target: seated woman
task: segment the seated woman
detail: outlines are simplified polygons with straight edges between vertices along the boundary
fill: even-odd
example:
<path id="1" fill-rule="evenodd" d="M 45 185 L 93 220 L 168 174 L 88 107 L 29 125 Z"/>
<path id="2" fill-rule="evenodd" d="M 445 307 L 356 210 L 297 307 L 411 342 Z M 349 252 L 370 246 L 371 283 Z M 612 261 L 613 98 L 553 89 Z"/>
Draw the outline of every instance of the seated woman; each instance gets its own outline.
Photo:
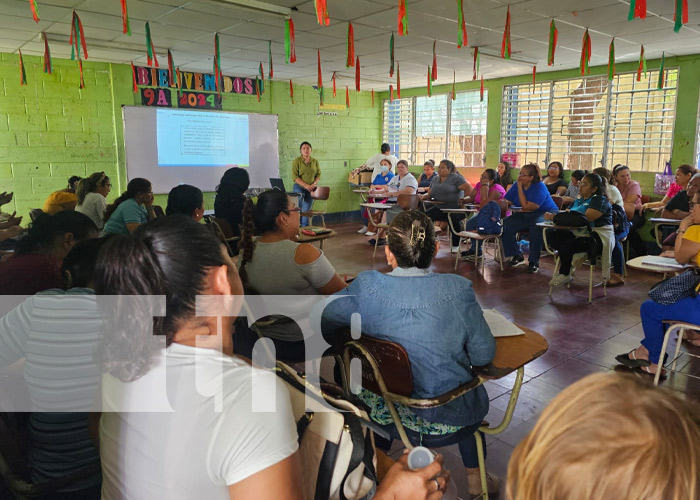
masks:
<path id="1" fill-rule="evenodd" d="M 192 218 L 197 222 L 202 219 L 204 212 L 203 194 L 201 190 L 193 185 L 182 184 L 175 187 L 169 192 L 165 211 L 166 215 L 185 215 Z"/>
<path id="2" fill-rule="evenodd" d="M 524 264 L 524 258 L 520 252 L 516 240 L 516 234 L 525 229 L 529 230 L 530 243 L 528 273 L 536 273 L 539 269 L 539 261 L 542 244 L 542 231 L 536 224 L 543 220 L 544 213 L 558 209 L 547 189 L 541 181 L 539 167 L 535 164 L 530 163 L 521 168 L 517 181 L 506 194 L 504 198 L 510 205 L 520 207 L 520 211 L 514 213 L 505 219 L 502 239 L 505 257 L 512 256 L 509 266 L 519 266 Z"/>
<path id="3" fill-rule="evenodd" d="M 542 180 L 550 195 L 553 196 L 563 196 L 567 189 L 567 183 L 563 178 L 564 172 L 564 168 L 561 162 L 558 161 L 554 161 L 549 164 L 547 171 L 547 174 Z"/>
<path id="4" fill-rule="evenodd" d="M 239 270 L 244 288 L 259 295 L 284 295 L 313 296 L 333 294 L 347 286 L 321 251 L 309 243 L 295 243 L 299 228 L 299 209 L 296 205 L 296 200 L 277 190 L 272 190 L 261 193 L 256 204 L 247 199 L 243 215 L 242 238 L 240 243 Z M 301 361 L 305 359 L 305 346 L 298 327 L 288 322 L 279 326 L 265 329 L 265 335 L 273 340 L 282 360 Z M 240 337 L 237 341 L 237 354 L 248 355 L 256 338 Z M 302 303 L 289 304 L 289 317 L 293 317 L 304 308 Z M 256 240 L 254 234 L 261 234 Z"/>
<path id="5" fill-rule="evenodd" d="M 101 233 L 104 226 L 104 216 L 107 205 L 106 198 L 109 194 L 112 186 L 109 177 L 103 172 L 96 172 L 86 178 L 79 181 L 76 191 L 77 203 L 75 210 L 86 215 L 91 218 Z"/>
<path id="6" fill-rule="evenodd" d="M 665 305 L 659 304 L 649 299 L 642 303 L 640 311 L 644 337 L 639 347 L 627 354 L 621 354 L 616 357 L 617 361 L 628 366 L 650 374 L 656 374 L 661 356 L 661 352 L 666 326 L 663 322 L 669 320 L 700 324 L 700 295 L 684 298 L 671 305 Z M 675 258 L 678 263 L 683 264 L 694 263 L 700 266 L 700 191 L 693 198 L 694 205 L 690 216 L 682 221 L 678 230 L 678 237 L 675 243 Z M 694 345 L 700 345 L 700 335 L 692 333 L 686 338 Z"/>
<path id="7" fill-rule="evenodd" d="M 642 193 L 640 184 L 636 181 L 632 180 L 630 169 L 624 165 L 619 164 L 614 167 L 612 172 L 613 182 L 620 192 L 624 203 L 624 208 L 631 225 L 628 237 L 630 248 L 638 255 L 647 255 L 646 247 L 637 231 L 646 223 L 642 210 L 642 203 L 641 201 Z"/>
<path id="8" fill-rule="evenodd" d="M 655 202 L 649 202 L 642 205 L 642 211 L 649 210 L 661 211 L 678 193 L 687 189 L 688 184 L 693 176 L 697 173 L 696 169 L 690 165 L 685 164 L 678 167 L 675 173 L 674 181 L 670 186 L 662 200 Z"/>
<path id="9" fill-rule="evenodd" d="M 388 274 L 372 271 L 363 272 L 344 290 L 327 300 L 321 313 L 324 336 L 333 344 L 333 333 L 337 328 L 350 326 L 354 314 L 359 312 L 362 323 L 362 333 L 375 338 L 400 343 L 406 350 L 411 362 L 414 387 L 411 397 L 428 398 L 442 394 L 473 379 L 472 367 L 488 364 L 495 354 L 495 341 L 485 321 L 469 280 L 455 274 L 436 274 L 429 271 L 432 260 L 439 247 L 431 220 L 424 213 L 415 210 L 399 213 L 393 220 L 388 231 L 388 245 L 385 249 L 387 260 L 393 271 Z M 411 439 L 428 447 L 446 446 L 455 432 L 464 437 L 458 442 L 462 458 L 467 471 L 470 495 L 476 495 L 481 491 L 474 433 L 488 411 L 488 397 L 485 387 L 481 386 L 437 409 L 415 410 L 401 407 L 402 421 Z M 370 407 L 372 418 L 387 429 L 395 439 L 398 434 L 382 398 L 363 389 L 360 396 Z M 498 480 L 489 476 L 489 493 L 498 491 Z M 388 449 L 391 443 L 377 440 L 378 446 Z M 312 317 L 320 312 L 315 308 Z"/>
<path id="10" fill-rule="evenodd" d="M 386 203 L 387 198 L 374 198 L 371 196 L 372 192 L 377 192 L 384 189 L 389 183 L 393 179 L 394 175 L 391 171 L 392 167 L 392 162 L 388 159 L 382 159 L 380 162 L 380 173 L 374 178 L 370 187 L 370 191 L 368 198 L 368 203 Z M 383 212 L 379 211 L 375 213 L 365 207 L 362 213 L 362 217 L 368 220 L 365 226 L 357 232 L 369 236 L 376 236 L 376 228 L 375 224 L 380 222 Z"/>
<path id="11" fill-rule="evenodd" d="M 377 192 L 382 192 L 395 195 L 387 200 L 394 204 L 390 209 L 386 211 L 386 222 L 390 223 L 396 215 L 402 211 L 402 207 L 397 204 L 398 195 L 403 194 L 416 194 L 418 183 L 414 176 L 408 170 L 408 162 L 405 160 L 398 160 L 396 167 L 397 174 L 392 178 L 387 186 L 382 186 L 377 188 Z M 373 239 L 369 240 L 369 244 L 374 246 L 376 242 L 378 246 L 386 245 L 386 241 L 383 236 L 384 231 L 383 229 L 378 232 L 377 238 L 380 240 L 377 242 Z"/>
<path id="12" fill-rule="evenodd" d="M 497 201 L 503 198 L 505 194 L 505 190 L 500 183 L 500 178 L 498 172 L 493 169 L 487 169 L 481 174 L 480 182 L 476 184 L 470 195 L 460 201 L 460 203 L 468 204 L 472 203 L 478 205 L 480 210 L 490 201 Z M 464 228 L 468 231 L 472 231 L 477 230 L 478 226 L 477 217 L 475 216 L 468 219 Z M 471 240 L 472 247 L 469 250 L 462 252 L 462 257 L 469 257 L 476 253 L 475 249 L 476 245 L 475 240 Z M 479 256 L 482 251 L 481 246 L 479 252 Z"/>
<path id="13" fill-rule="evenodd" d="M 78 176 L 71 176 L 68 180 L 68 184 L 66 188 L 54 192 L 49 195 L 45 201 L 42 210 L 44 212 L 53 215 L 61 211 L 68 210 L 74 210 L 78 202 L 76 194 L 77 187 L 82 178 Z"/>
<path id="14" fill-rule="evenodd" d="M 471 195 L 472 190 L 472 186 L 462 175 L 457 172 L 454 163 L 449 160 L 445 159 L 440 162 L 438 169 L 438 176 L 434 178 L 428 191 L 423 197 L 439 203 L 431 205 L 426 211 L 426 214 L 434 221 L 438 221 L 445 225 L 448 220 L 447 215 L 442 209 L 447 208 L 458 208 L 460 198 Z M 451 236 L 451 249 L 452 253 L 457 253 L 460 238 L 453 233 Z M 453 223 L 457 229 L 461 221 L 465 216 L 461 214 L 452 216 Z"/>
<path id="15" fill-rule="evenodd" d="M 508 468 L 507 500 L 581 500 L 604 499 L 629 500 L 698 500 L 700 496 L 698 481 L 700 474 L 700 426 L 697 417 L 700 411 L 696 404 L 678 397 L 670 391 L 662 390 L 634 377 L 610 373 L 601 373 L 588 376 L 569 386 L 555 397 L 542 413 L 533 429 L 516 447 L 511 456 Z"/>
<path id="16" fill-rule="evenodd" d="M 688 184 L 686 189 L 677 193 L 673 198 L 665 207 L 662 213 L 662 217 L 673 219 L 682 220 L 690 216 L 691 209 L 691 205 L 690 201 L 700 189 L 700 173 L 693 176 Z M 677 237 L 677 227 L 673 227 L 673 231 L 664 238 L 662 242 L 662 255 L 666 256 L 673 257 L 673 251 Z"/>
<path id="17" fill-rule="evenodd" d="M 83 214 L 71 210 L 59 212 L 55 215 L 41 214 L 29 227 L 28 231 L 19 242 L 13 256 L 0 264 L 0 290 L 3 295 L 32 295 L 38 292 L 52 288 L 62 288 L 64 283 L 61 271 L 62 261 L 74 245 L 82 240 L 99 237 L 97 228 L 90 218 Z"/>
<path id="18" fill-rule="evenodd" d="M 584 170 L 576 170 L 572 172 L 571 179 L 566 191 L 563 196 L 563 205 L 570 205 L 579 195 L 579 183 L 584 176 L 588 172 Z"/>
<path id="19" fill-rule="evenodd" d="M 249 175 L 246 169 L 235 167 L 227 170 L 222 177 L 220 183 L 216 189 L 216 194 L 214 206 L 215 213 L 215 217 L 227 220 L 231 228 L 233 237 L 240 237 L 240 226 L 242 222 L 242 212 L 246 199 L 244 195 L 250 184 Z"/>
<path id="20" fill-rule="evenodd" d="M 513 175 L 515 172 L 510 165 L 509 161 L 505 161 L 501 160 L 496 168 L 500 178 L 499 184 L 504 188 L 506 192 L 510 189 L 514 182 Z"/>
<path id="21" fill-rule="evenodd" d="M 434 160 L 430 159 L 425 161 L 423 168 L 423 172 L 420 176 L 418 183 L 418 192 L 422 193 L 428 190 L 432 181 L 437 175 L 435 171 L 435 164 Z"/>
<path id="22" fill-rule="evenodd" d="M 570 210 L 585 214 L 594 233 L 589 234 L 588 229 L 574 230 L 561 229 L 547 230 L 547 237 L 549 246 L 558 251 L 560 267 L 549 282 L 550 286 L 560 286 L 572 281 L 572 262 L 574 254 L 586 252 L 594 245 L 596 255 L 602 250 L 602 263 L 604 277 L 609 275 L 611 255 L 615 243 L 612 222 L 612 211 L 611 206 L 607 198 L 601 177 L 593 173 L 585 175 L 579 185 L 581 195 L 573 204 Z M 554 213 L 547 213 L 544 220 L 553 220 Z"/>
<path id="23" fill-rule="evenodd" d="M 141 225 L 156 218 L 153 208 L 154 197 L 150 181 L 142 178 L 134 178 L 128 183 L 126 191 L 115 200 L 113 204 L 107 206 L 104 218 L 106 222 L 104 228 L 104 234 L 116 234 L 127 235 L 134 232 Z"/>

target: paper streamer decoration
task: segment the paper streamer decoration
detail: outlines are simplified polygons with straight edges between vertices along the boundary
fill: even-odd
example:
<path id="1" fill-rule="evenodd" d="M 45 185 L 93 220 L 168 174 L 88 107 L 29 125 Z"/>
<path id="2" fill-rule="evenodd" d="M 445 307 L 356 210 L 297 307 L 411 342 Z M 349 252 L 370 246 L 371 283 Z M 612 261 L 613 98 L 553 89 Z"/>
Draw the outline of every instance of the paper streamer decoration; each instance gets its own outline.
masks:
<path id="1" fill-rule="evenodd" d="M 399 36 L 408 35 L 408 26 L 407 13 L 405 4 L 405 0 L 399 0 L 398 25 Z"/>
<path id="2" fill-rule="evenodd" d="M 631 0 L 630 5 L 630 9 L 628 17 L 628 20 L 634 20 L 632 19 L 637 18 L 646 19 L 646 0 Z"/>
<path id="3" fill-rule="evenodd" d="M 176 67 L 176 83 L 178 90 L 178 96 L 182 95 L 181 73 L 180 72 L 179 67 Z"/>
<path id="4" fill-rule="evenodd" d="M 317 78 L 317 85 L 320 91 L 323 88 L 322 75 L 321 67 L 320 50 L 317 49 L 317 61 L 318 65 Z"/>
<path id="5" fill-rule="evenodd" d="M 431 97 L 432 92 L 432 88 L 431 69 L 429 65 L 427 68 L 427 81 L 428 93 L 428 97 Z"/>
<path id="6" fill-rule="evenodd" d="M 392 32 L 390 40 L 390 69 L 389 73 L 390 77 L 393 77 L 394 71 L 394 63 L 395 59 L 394 54 L 394 36 L 393 32 Z"/>
<path id="7" fill-rule="evenodd" d="M 474 51 L 473 73 L 473 80 L 476 80 L 480 67 L 480 57 L 479 48 L 475 46 Z"/>
<path id="8" fill-rule="evenodd" d="M 71 26 L 71 31 L 69 43 L 71 44 L 71 60 L 81 59 L 80 52 L 80 48 L 82 47 L 85 60 L 88 58 L 86 43 L 84 35 L 83 26 L 77 13 L 73 10 L 73 14 Z"/>
<path id="9" fill-rule="evenodd" d="M 615 73 L 615 53 L 614 36 L 609 47 L 608 75 L 608 80 L 611 81 L 614 79 Z"/>
<path id="10" fill-rule="evenodd" d="M 27 85 L 26 71 L 24 66 L 22 54 L 20 48 L 19 53 L 19 59 L 20 81 L 20 85 L 23 86 Z"/>
<path id="11" fill-rule="evenodd" d="M 532 79 L 533 89 L 536 84 L 536 65 L 533 65 L 532 72 Z"/>
<path id="12" fill-rule="evenodd" d="M 438 76 L 438 72 L 436 56 L 436 41 L 434 41 L 433 46 L 433 53 L 432 72 L 431 74 L 433 81 L 437 80 Z"/>
<path id="13" fill-rule="evenodd" d="M 285 26 L 285 63 L 296 63 L 295 44 L 295 39 L 294 24 L 291 18 L 286 21 Z"/>
<path id="14" fill-rule="evenodd" d="M 30 6 L 32 13 L 33 19 L 37 24 L 40 20 L 38 8 L 38 5 L 36 4 L 36 0 L 29 0 L 30 2 Z"/>
<path id="15" fill-rule="evenodd" d="M 664 88 L 665 84 L 665 52 L 663 52 L 662 55 L 661 65 L 660 65 L 658 78 L 657 85 L 657 89 L 661 90 Z"/>
<path id="16" fill-rule="evenodd" d="M 468 45 L 468 39 L 464 14 L 463 9 L 463 0 L 457 0 L 458 8 L 458 48 Z"/>
<path id="17" fill-rule="evenodd" d="M 123 33 L 131 36 L 131 32 L 127 6 L 126 0 L 121 0 L 121 9 L 123 28 Z"/>
<path id="18" fill-rule="evenodd" d="M 374 91 L 372 88 L 371 92 L 372 106 L 373 108 L 375 105 L 374 95 Z"/>
<path id="19" fill-rule="evenodd" d="M 483 102 L 484 98 L 484 79 L 482 74 L 481 78 L 480 91 L 480 102 Z"/>
<path id="20" fill-rule="evenodd" d="M 675 20 L 674 28 L 674 32 L 678 33 L 683 25 L 688 23 L 688 7 L 687 0 L 676 0 L 676 6 L 674 14 L 674 22 Z"/>
<path id="21" fill-rule="evenodd" d="M 400 73 L 400 63 L 397 62 L 397 93 L 399 100 L 401 97 L 401 92 Z"/>
<path id="22" fill-rule="evenodd" d="M 315 5 L 318 23 L 322 26 L 326 26 L 329 25 L 329 16 L 327 8 L 327 0 L 315 0 Z"/>
<path id="23" fill-rule="evenodd" d="M 456 98 L 456 71 L 453 70 L 453 83 L 451 95 L 451 99 L 454 101 Z"/>
<path id="24" fill-rule="evenodd" d="M 260 102 L 261 100 L 261 96 L 260 81 L 258 76 L 256 76 L 255 87 L 256 91 L 257 101 Z"/>
<path id="25" fill-rule="evenodd" d="M 44 50 L 43 71 L 48 74 L 52 74 L 52 60 L 48 43 L 47 37 L 45 32 L 42 32 L 42 36 L 44 41 Z"/>
<path id="26" fill-rule="evenodd" d="M 172 87 L 174 84 L 175 73 L 174 70 L 174 64 L 172 54 L 170 50 L 168 49 L 167 53 L 168 63 L 168 71 L 169 85 Z"/>
<path id="27" fill-rule="evenodd" d="M 134 65 L 132 61 L 131 63 L 132 77 L 132 91 L 135 93 L 139 92 L 138 91 L 137 83 L 136 70 Z"/>
<path id="28" fill-rule="evenodd" d="M 510 29 L 511 21 L 509 6 L 508 7 L 505 28 L 502 41 L 501 56 L 502 58 L 509 59 L 511 58 L 511 27 Z"/>
<path id="29" fill-rule="evenodd" d="M 80 89 L 84 89 L 85 87 L 83 70 L 82 61 L 81 59 L 78 59 L 78 63 L 80 75 L 80 80 L 79 87 Z"/>
<path id="30" fill-rule="evenodd" d="M 149 22 L 146 22 L 146 33 L 147 55 L 147 63 L 150 67 L 154 63 L 158 69 L 159 65 L 155 51 L 151 35 Z M 216 39 L 218 41 L 218 33 Z"/>
<path id="31" fill-rule="evenodd" d="M 393 102 L 394 98 L 394 90 L 393 85 L 390 85 L 390 102 Z M 429 92 L 429 97 L 430 95 L 430 90 Z"/>
<path id="32" fill-rule="evenodd" d="M 645 57 L 644 49 L 643 44 L 641 47 L 639 63 L 637 73 L 637 82 L 641 81 L 641 75 L 643 71 L 645 78 L 647 77 L 647 63 Z"/>
<path id="33" fill-rule="evenodd" d="M 294 104 L 294 92 L 292 80 L 290 78 L 289 82 L 290 96 L 292 104 Z"/>
<path id="34" fill-rule="evenodd" d="M 581 75 L 585 74 L 590 73 L 590 68 L 589 66 L 591 54 L 591 38 L 588 29 L 586 29 L 583 38 L 580 63 L 580 69 Z"/>
<path id="35" fill-rule="evenodd" d="M 264 79 L 265 81 L 264 75 L 264 71 L 262 62 L 260 62 L 259 67 L 260 89 L 261 93 L 264 93 Z"/>
<path id="36" fill-rule="evenodd" d="M 359 56 L 356 57 L 355 66 L 355 90 L 359 92 L 360 90 L 361 80 L 360 82 L 361 77 L 360 72 L 360 63 Z"/>
<path id="37" fill-rule="evenodd" d="M 553 19 L 550 23 L 549 48 L 548 51 L 548 66 L 552 66 L 554 63 L 555 53 L 558 37 L 558 30 L 556 27 L 555 22 Z"/>
<path id="38" fill-rule="evenodd" d="M 268 47 L 269 67 L 269 79 L 271 80 L 273 77 L 273 59 L 271 51 L 271 41 L 269 41 L 268 43 Z"/>
<path id="39" fill-rule="evenodd" d="M 214 41 L 215 47 L 215 52 L 213 64 L 214 68 L 215 79 L 215 83 L 217 92 L 220 92 L 220 83 L 222 75 L 221 65 L 220 58 L 220 47 L 219 36 L 216 32 Z"/>
<path id="40" fill-rule="evenodd" d="M 333 72 L 332 77 L 332 82 L 333 96 L 335 99 L 336 95 L 336 72 Z"/>
<path id="41" fill-rule="evenodd" d="M 346 86 L 346 108 L 350 108 L 349 90 L 348 86 Z"/>
<path id="42" fill-rule="evenodd" d="M 355 60 L 354 35 L 354 31 L 351 22 L 348 25 L 347 39 L 346 48 L 347 52 L 346 61 L 346 67 L 354 66 Z"/>

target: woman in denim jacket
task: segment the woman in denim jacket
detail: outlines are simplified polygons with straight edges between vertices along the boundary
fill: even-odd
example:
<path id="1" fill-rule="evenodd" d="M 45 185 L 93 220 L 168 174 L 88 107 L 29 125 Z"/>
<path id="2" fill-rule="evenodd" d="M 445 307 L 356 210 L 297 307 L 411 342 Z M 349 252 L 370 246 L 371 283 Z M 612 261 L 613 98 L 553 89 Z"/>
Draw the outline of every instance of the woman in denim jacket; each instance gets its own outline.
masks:
<path id="1" fill-rule="evenodd" d="M 397 215 L 388 229 L 388 244 L 385 248 L 387 260 L 393 270 L 386 275 L 376 271 L 364 271 L 345 289 L 332 296 L 327 302 L 322 314 L 322 324 L 325 337 L 339 327 L 349 327 L 352 313 L 360 313 L 362 333 L 375 338 L 399 343 L 405 348 L 411 362 L 414 385 L 412 397 L 427 398 L 442 394 L 473 379 L 472 366 L 488 365 L 495 353 L 495 340 L 485 320 L 469 280 L 457 275 L 430 273 L 429 266 L 439 247 L 432 222 L 424 213 L 408 210 Z M 444 406 L 423 410 L 399 408 L 402 421 L 412 441 L 434 448 L 455 443 L 455 432 L 464 437 L 458 443 L 468 475 L 470 495 L 481 491 L 474 433 L 488 412 L 489 400 L 485 388 L 481 386 Z M 396 439 L 397 433 L 383 399 L 363 389 L 360 397 L 370 406 L 372 418 L 380 424 L 389 426 L 388 430 Z M 489 476 L 489 492 L 498 491 L 498 480 Z M 388 449 L 391 443 L 378 439 L 377 444 Z"/>

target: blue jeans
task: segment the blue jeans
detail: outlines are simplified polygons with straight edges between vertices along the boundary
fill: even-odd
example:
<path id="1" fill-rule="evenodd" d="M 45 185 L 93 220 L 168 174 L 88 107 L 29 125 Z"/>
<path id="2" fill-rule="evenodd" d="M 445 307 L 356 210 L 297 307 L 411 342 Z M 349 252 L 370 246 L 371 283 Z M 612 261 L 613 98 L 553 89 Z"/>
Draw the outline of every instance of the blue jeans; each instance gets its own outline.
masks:
<path id="1" fill-rule="evenodd" d="M 466 221 L 465 230 L 468 231 L 477 231 L 478 227 L 477 216 L 474 216 Z M 476 251 L 476 247 L 477 241 L 473 239 L 470 239 L 471 243 L 471 249 Z M 484 250 L 480 247 L 479 255 Z"/>
<path id="2" fill-rule="evenodd" d="M 311 197 L 311 192 L 305 189 L 299 185 L 295 183 L 293 186 L 293 192 L 301 194 L 300 199 L 300 207 L 302 212 L 307 212 L 311 210 L 313 204 L 313 200 Z M 308 217 L 301 216 L 300 221 L 300 226 L 303 227 L 308 226 L 309 221 Z"/>
<path id="3" fill-rule="evenodd" d="M 685 298 L 671 305 L 661 305 L 651 300 L 647 300 L 642 303 L 640 311 L 641 318 L 644 334 L 644 338 L 641 343 L 649 352 L 649 359 L 651 363 L 658 364 L 660 358 L 663 353 L 661 353 L 666 326 L 661 322 L 665 320 L 673 320 L 686 322 L 696 324 L 700 324 L 700 296 Z"/>
<path id="4" fill-rule="evenodd" d="M 615 235 L 616 242 L 612 254 L 612 261 L 614 272 L 617 274 L 623 274 L 624 270 L 624 253 L 621 241 L 623 239 L 629 234 L 629 230 L 625 231 L 625 232 Z"/>
<path id="5" fill-rule="evenodd" d="M 537 222 L 542 222 L 544 218 L 544 212 L 517 212 L 504 219 L 504 228 L 502 238 L 505 256 L 509 257 L 521 255 L 516 240 L 516 235 L 520 230 L 529 229 L 529 235 L 530 247 L 529 254 L 529 262 L 535 264 L 539 264 L 540 255 L 542 246 L 543 234 L 542 228 L 536 226 Z"/>

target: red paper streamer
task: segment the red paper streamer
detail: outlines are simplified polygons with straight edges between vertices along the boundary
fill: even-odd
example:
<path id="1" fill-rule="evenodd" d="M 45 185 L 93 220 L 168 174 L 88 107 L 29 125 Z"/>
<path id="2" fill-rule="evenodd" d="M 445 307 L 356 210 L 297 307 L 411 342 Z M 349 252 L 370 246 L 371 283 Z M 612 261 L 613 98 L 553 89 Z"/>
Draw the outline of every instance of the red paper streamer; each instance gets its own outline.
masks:
<path id="1" fill-rule="evenodd" d="M 456 71 L 453 71 L 453 83 L 451 95 L 451 98 L 453 101 L 456 100 Z"/>
<path id="2" fill-rule="evenodd" d="M 349 90 L 348 86 L 346 86 L 346 108 L 348 108 L 350 107 Z"/>
<path id="3" fill-rule="evenodd" d="M 296 63 L 295 42 L 295 33 L 293 20 L 291 18 L 287 20 L 285 27 L 285 47 L 286 63 Z"/>
<path id="4" fill-rule="evenodd" d="M 465 18 L 463 10 L 463 0 L 457 0 L 458 6 L 458 48 L 460 48 L 468 45 L 468 39 Z"/>
<path id="5" fill-rule="evenodd" d="M 590 72 L 590 68 L 589 66 L 591 54 L 591 38 L 588 29 L 586 29 L 583 38 L 581 55 L 580 66 L 581 75 L 583 75 Z"/>
<path id="6" fill-rule="evenodd" d="M 292 104 L 294 104 L 294 92 L 292 80 L 290 78 L 289 83 L 290 95 Z"/>
<path id="7" fill-rule="evenodd" d="M 82 46 L 84 58 L 88 60 L 88 55 L 82 22 L 81 22 L 79 17 L 75 11 L 73 11 L 73 16 L 71 26 L 71 31 L 69 43 L 71 44 L 72 48 L 71 59 L 74 60 L 76 55 L 79 60 L 80 58 L 80 47 Z"/>
<path id="8" fill-rule="evenodd" d="M 678 33 L 684 24 L 688 24 L 688 7 L 687 0 L 676 0 L 676 8 L 674 12 L 674 22 L 675 20 L 674 28 L 674 32 Z"/>
<path id="9" fill-rule="evenodd" d="M 129 23 L 128 11 L 127 7 L 126 0 L 121 0 L 121 9 L 123 28 L 123 33 L 131 37 L 130 21 Z"/>
<path id="10" fill-rule="evenodd" d="M 394 98 L 394 90 L 393 85 L 390 85 L 390 102 L 393 102 Z"/>
<path id="11" fill-rule="evenodd" d="M 38 9 L 37 5 L 35 0 L 30 0 L 30 5 L 32 13 L 33 19 L 37 24 L 40 20 Z"/>
<path id="12" fill-rule="evenodd" d="M 257 101 L 260 102 L 261 100 L 260 86 L 259 79 L 256 75 L 255 87 L 256 91 Z"/>
<path id="13" fill-rule="evenodd" d="M 273 77 L 273 70 L 274 72 L 273 65 L 273 59 L 271 51 L 271 41 L 269 41 L 268 44 L 269 65 L 269 79 L 271 80 Z"/>
<path id="14" fill-rule="evenodd" d="M 336 95 L 336 72 L 333 72 L 332 76 L 332 80 L 333 96 L 335 99 Z"/>
<path id="15" fill-rule="evenodd" d="M 322 75 L 321 67 L 320 50 L 317 49 L 317 61 L 318 65 L 317 80 L 317 85 L 320 91 L 323 88 Z"/>
<path id="16" fill-rule="evenodd" d="M 482 74 L 481 78 L 480 93 L 480 101 L 483 102 L 484 98 L 484 79 Z"/>
<path id="17" fill-rule="evenodd" d="M 629 10 L 628 20 L 633 20 L 634 18 L 638 18 L 645 19 L 647 11 L 646 0 L 632 0 L 630 4 L 630 12 Z"/>
<path id="18" fill-rule="evenodd" d="M 637 82 L 641 81 L 641 76 L 643 71 L 644 73 L 646 78 L 647 70 L 647 65 L 645 57 L 644 49 L 643 44 L 641 47 L 639 63 L 637 73 Z"/>
<path id="19" fill-rule="evenodd" d="M 434 41 L 433 48 L 433 53 L 432 74 L 432 79 L 433 81 L 437 80 L 438 76 L 438 72 L 436 56 L 436 41 Z"/>
<path id="20" fill-rule="evenodd" d="M 169 85 L 171 88 L 174 84 L 174 64 L 172 54 L 169 48 L 167 53 L 168 63 L 168 73 Z"/>
<path id="21" fill-rule="evenodd" d="M 80 58 L 78 61 L 80 76 L 80 82 L 79 87 L 80 89 L 84 89 L 85 87 L 83 70 L 82 61 Z"/>
<path id="22" fill-rule="evenodd" d="M 428 97 L 431 97 L 432 91 L 432 86 L 431 71 L 430 66 L 428 66 L 427 71 L 427 81 L 428 93 Z"/>
<path id="23" fill-rule="evenodd" d="M 400 73 L 400 63 L 397 62 L 397 93 L 399 100 L 401 97 L 401 92 Z"/>
<path id="24" fill-rule="evenodd" d="M 355 83 L 356 87 L 355 89 L 358 93 L 360 90 L 360 76 L 361 78 L 360 71 L 360 63 L 359 56 L 356 56 L 355 67 Z"/>
<path id="25" fill-rule="evenodd" d="M 132 77 L 132 81 L 133 85 L 132 90 L 134 93 L 138 93 L 137 80 L 136 71 L 133 62 L 131 62 Z"/>
<path id="26" fill-rule="evenodd" d="M 405 0 L 399 0 L 398 26 L 398 29 L 400 36 L 407 35 L 408 33 L 408 28 L 407 13 L 405 4 Z"/>
<path id="27" fill-rule="evenodd" d="M 478 68 L 479 64 L 479 48 L 475 46 L 473 57 L 473 80 L 477 79 Z"/>
<path id="28" fill-rule="evenodd" d="M 511 19 L 510 12 L 508 6 L 507 14 L 506 23 L 502 41 L 501 56 L 502 58 L 509 59 L 511 58 Z"/>
<path id="29" fill-rule="evenodd" d="M 48 74 L 52 74 L 52 60 L 49 47 L 47 38 L 45 32 L 42 32 L 42 36 L 44 40 L 44 44 L 45 48 L 44 55 L 43 68 L 44 72 Z"/>
<path id="30" fill-rule="evenodd" d="M 154 62 L 157 69 L 159 66 L 156 53 L 152 39 L 150 29 L 150 23 L 146 22 L 145 28 L 146 34 L 147 56 L 147 63 L 150 67 Z"/>
<path id="31" fill-rule="evenodd" d="M 552 66 L 554 64 L 555 52 L 558 39 L 558 30 L 556 27 L 555 22 L 553 19 L 550 23 L 550 32 L 548 54 L 548 66 Z"/>
<path id="32" fill-rule="evenodd" d="M 179 68 L 180 67 L 176 67 L 176 82 L 178 90 L 178 95 L 181 96 L 182 94 L 182 85 L 181 74 Z"/>
<path id="33" fill-rule="evenodd" d="M 21 50 L 19 50 L 19 59 L 20 81 L 20 85 L 23 86 L 27 85 L 26 71 L 25 68 L 22 55 Z"/>
<path id="34" fill-rule="evenodd" d="M 329 16 L 327 8 L 327 0 L 315 0 L 315 4 L 317 16 L 318 23 L 323 26 L 329 25 Z"/>
<path id="35" fill-rule="evenodd" d="M 532 74 L 532 81 L 533 87 L 535 86 L 536 82 L 536 65 L 533 65 Z"/>
<path id="36" fill-rule="evenodd" d="M 347 48 L 346 67 L 354 66 L 355 62 L 354 34 L 353 26 L 350 22 L 348 25 L 347 42 Z"/>
<path id="37" fill-rule="evenodd" d="M 371 91 L 372 107 L 376 106 L 375 105 L 374 92 L 373 88 Z"/>

